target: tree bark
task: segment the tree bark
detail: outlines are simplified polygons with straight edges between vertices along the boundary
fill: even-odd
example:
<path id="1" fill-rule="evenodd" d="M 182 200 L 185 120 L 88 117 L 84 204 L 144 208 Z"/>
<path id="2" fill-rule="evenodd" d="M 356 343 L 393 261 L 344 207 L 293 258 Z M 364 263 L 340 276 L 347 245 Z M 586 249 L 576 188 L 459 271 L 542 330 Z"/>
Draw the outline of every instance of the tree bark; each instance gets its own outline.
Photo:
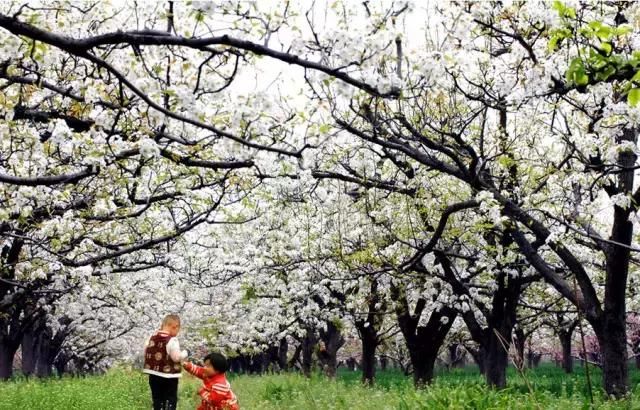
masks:
<path id="1" fill-rule="evenodd" d="M 284 337 L 279 341 L 278 352 L 278 365 L 281 371 L 287 371 L 288 369 L 287 355 L 288 351 L 288 343 L 286 337 Z"/>
<path id="2" fill-rule="evenodd" d="M 314 348 L 317 342 L 317 337 L 315 333 L 314 329 L 308 328 L 305 336 L 301 343 L 302 343 L 301 353 L 302 361 L 302 372 L 305 377 L 311 377 L 312 368 L 313 364 L 313 354 Z"/>
<path id="3" fill-rule="evenodd" d="M 413 362 L 419 365 L 418 366 L 414 365 L 413 367 L 414 373 L 414 385 L 418 388 L 423 388 L 430 384 L 433 381 L 435 364 L 437 358 L 437 354 L 433 354 L 429 355 L 425 355 L 422 360 L 417 361 Z"/>
<path id="4" fill-rule="evenodd" d="M 374 331 L 367 331 L 362 337 L 362 358 L 361 362 L 362 372 L 362 383 L 366 385 L 373 385 L 375 382 L 375 375 L 376 371 L 375 364 L 375 354 L 378 343 L 377 340 L 377 336 Z"/>
<path id="5" fill-rule="evenodd" d="M 605 320 L 605 331 L 598 336 L 602 358 L 602 367 L 604 388 L 607 394 L 617 397 L 622 397 L 628 392 L 628 375 L 626 334 L 624 330 L 624 326 L 621 327 L 619 317 L 612 320 Z"/>
<path id="6" fill-rule="evenodd" d="M 422 352 L 418 351 L 419 356 L 412 355 L 412 364 L 414 376 L 414 384 L 416 388 L 421 388 L 425 387 L 433 381 L 435 362 L 437 358 L 437 352 L 434 352 L 433 349 L 424 349 L 429 351 Z"/>
<path id="7" fill-rule="evenodd" d="M 53 357 L 53 351 L 54 346 L 52 346 L 53 340 L 53 336 L 51 330 L 46 327 L 43 327 L 38 336 L 36 347 L 37 362 L 36 363 L 36 376 L 43 378 L 50 377 L 52 373 L 53 361 L 55 357 Z"/>
<path id="8" fill-rule="evenodd" d="M 39 355 L 39 343 L 41 343 L 42 334 L 46 331 L 46 317 L 42 311 L 38 313 L 32 310 L 31 313 L 34 314 L 34 319 L 31 325 L 27 327 L 23 334 L 21 343 L 22 357 L 22 373 L 28 376 L 35 374 Z"/>
<path id="9" fill-rule="evenodd" d="M 388 356 L 381 356 L 380 359 L 380 367 L 381 371 L 386 371 L 388 368 L 389 361 L 387 357 Z"/>
<path id="10" fill-rule="evenodd" d="M 32 329 L 29 331 L 25 332 L 21 343 L 22 363 L 22 373 L 26 376 L 30 376 L 35 373 L 36 363 L 36 341 L 37 339 Z"/>
<path id="11" fill-rule="evenodd" d="M 485 370 L 484 359 L 485 355 L 484 350 L 481 346 L 477 349 L 472 348 L 468 346 L 465 346 L 465 348 L 470 354 L 477 366 L 478 366 L 480 374 L 485 374 Z"/>
<path id="12" fill-rule="evenodd" d="M 626 291 L 630 252 L 626 247 L 611 246 L 607 255 L 607 271 L 604 309 L 601 321 L 592 324 L 597 335 L 602 355 L 603 384 L 606 392 L 618 398 L 624 396 L 628 390 L 628 364 L 626 330 Z M 633 230 L 632 222 L 628 221 L 628 216 L 618 214 L 628 212 L 616 207 L 614 214 L 614 223 L 612 239 L 621 243 L 630 243 Z"/>
<path id="13" fill-rule="evenodd" d="M 473 340 L 478 344 L 479 348 L 476 353 L 472 349 L 468 349 L 480 367 L 488 385 L 497 388 L 504 388 L 506 384 L 506 370 L 508 363 L 508 353 L 511 342 L 511 335 L 517 319 L 516 313 L 520 295 L 526 283 L 529 283 L 530 279 L 507 275 L 505 271 L 501 269 L 496 278 L 497 290 L 493 292 L 490 310 L 483 307 L 478 307 L 486 319 L 488 327 L 483 327 L 476 319 L 474 313 L 469 310 L 462 312 L 462 317 L 465 322 Z M 436 257 L 442 266 L 447 280 L 455 293 L 461 296 L 468 296 L 468 289 L 456 276 L 449 260 L 442 252 L 436 252 Z M 503 238 L 503 246 L 509 245 L 507 239 Z"/>
<path id="14" fill-rule="evenodd" d="M 509 349 L 511 344 L 511 335 L 516 322 L 516 310 L 522 288 L 520 280 L 510 278 L 505 273 L 501 272 L 497 278 L 498 284 L 498 289 L 494 294 L 491 313 L 488 319 L 488 327 L 486 330 L 486 342 L 484 363 L 485 369 L 485 377 L 488 385 L 500 389 L 506 387 L 506 371 L 508 364 Z"/>
<path id="15" fill-rule="evenodd" d="M 63 350 L 56 357 L 54 361 L 54 366 L 59 377 L 63 376 L 66 372 L 67 370 L 67 366 L 69 359 Z"/>
<path id="16" fill-rule="evenodd" d="M 572 331 L 560 330 L 558 333 L 562 350 L 562 367 L 565 372 L 569 374 L 573 372 L 573 367 L 572 344 Z"/>
<path id="17" fill-rule="evenodd" d="M 499 332 L 500 336 L 496 335 L 493 331 L 494 329 L 490 328 L 487 336 L 488 340 L 485 352 L 484 365 L 485 363 L 485 378 L 488 386 L 500 389 L 506 387 L 506 371 L 508 364 L 508 349 L 509 344 L 508 339 L 501 340 L 504 336 L 504 330 Z"/>
<path id="18" fill-rule="evenodd" d="M 517 367 L 521 369 L 525 367 L 526 363 L 525 358 L 525 352 L 526 342 L 527 336 L 522 328 L 518 327 L 514 330 L 514 343 L 516 350 L 516 355 L 515 362 Z"/>
<path id="19" fill-rule="evenodd" d="M 448 346 L 449 360 L 449 367 L 454 368 L 462 367 L 464 363 L 464 352 L 461 348 L 461 345 L 458 343 L 452 343 Z"/>
<path id="20" fill-rule="evenodd" d="M 598 337 L 601 346 L 603 365 L 603 382 L 606 393 L 618 398 L 622 397 L 627 393 L 629 384 L 628 376 L 626 328 L 626 295 L 630 258 L 630 249 L 624 246 L 608 245 L 606 253 L 606 270 L 604 308 L 602 315 L 601 326 L 592 325 L 596 331 L 600 330 Z M 633 230 L 633 224 L 629 219 L 631 208 L 624 209 L 614 204 L 613 224 L 610 239 L 615 242 L 627 245 L 632 244 Z M 623 171 L 618 174 L 618 191 L 631 196 L 634 186 L 634 167 L 637 156 L 633 151 L 625 150 L 618 154 L 618 163 Z M 637 139 L 635 128 L 626 128 L 621 139 L 635 143 Z"/>
<path id="21" fill-rule="evenodd" d="M 357 319 L 354 324 L 358 331 L 362 346 L 362 357 L 361 361 L 362 377 L 362 383 L 369 386 L 375 384 L 376 361 L 375 352 L 381 341 L 378 336 L 378 332 L 381 325 L 381 319 L 380 312 L 385 309 L 385 302 L 382 300 L 378 291 L 378 280 L 374 277 L 370 277 L 369 290 L 367 306 L 367 313 L 366 317 Z"/>
<path id="22" fill-rule="evenodd" d="M 0 379 L 6 380 L 12 377 L 13 373 L 13 361 L 17 350 L 19 345 L 18 343 L 8 343 L 4 342 L 0 342 Z"/>
<path id="23" fill-rule="evenodd" d="M 0 379 L 9 379 L 13 374 L 13 361 L 22 339 L 22 335 L 25 329 L 25 324 L 23 318 L 27 301 L 27 298 L 21 297 L 15 297 L 7 308 L 0 309 Z M 12 240 L 11 245 L 3 247 L 0 256 L 1 267 L 0 272 L 0 277 L 4 279 L 14 279 L 15 266 L 19 259 L 20 253 L 24 244 L 24 240 L 17 238 Z M 16 287 L 9 284 L 11 282 L 0 282 L 0 300 L 9 297 L 16 296 Z M 19 229 L 17 233 L 22 233 Z"/>
<path id="24" fill-rule="evenodd" d="M 350 357 L 346 360 L 346 364 L 349 370 L 352 371 L 356 371 L 358 366 L 356 359 L 352 357 Z"/>
<path id="25" fill-rule="evenodd" d="M 299 362 L 301 354 L 302 348 L 302 341 L 300 341 L 297 345 L 291 358 L 288 363 L 288 368 L 291 369 L 297 368 L 297 363 Z"/>
<path id="26" fill-rule="evenodd" d="M 419 325 L 421 317 L 427 304 L 427 299 L 421 298 L 417 301 L 414 311 L 410 312 L 405 288 L 401 285 L 391 286 L 391 296 L 396 303 L 395 310 L 397 322 L 405 341 L 413 368 L 414 384 L 418 389 L 427 385 L 433 380 L 435 362 L 439 351 L 443 345 L 446 337 L 457 316 L 457 311 L 446 306 L 438 310 L 432 311 L 427 322 L 423 326 Z"/>
<path id="27" fill-rule="evenodd" d="M 532 369 L 536 367 L 537 367 L 538 363 L 537 357 L 537 353 L 532 350 L 530 346 L 527 352 L 527 358 L 528 368 Z"/>
<path id="28" fill-rule="evenodd" d="M 320 331 L 320 338 L 323 343 L 318 355 L 322 364 L 326 375 L 330 378 L 335 378 L 337 374 L 337 351 L 344 345 L 345 340 L 342 334 L 336 325 L 332 322 L 328 320 L 326 330 L 322 329 Z"/>

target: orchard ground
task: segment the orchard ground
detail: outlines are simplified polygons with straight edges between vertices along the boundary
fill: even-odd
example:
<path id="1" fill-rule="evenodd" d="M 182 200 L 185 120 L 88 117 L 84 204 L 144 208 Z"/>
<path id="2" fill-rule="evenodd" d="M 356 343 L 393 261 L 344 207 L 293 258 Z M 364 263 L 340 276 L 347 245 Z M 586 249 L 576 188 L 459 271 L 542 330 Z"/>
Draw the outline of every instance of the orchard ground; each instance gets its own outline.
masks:
<path id="1" fill-rule="evenodd" d="M 395 370 L 379 372 L 376 386 L 371 388 L 364 387 L 359 383 L 360 372 L 340 371 L 337 381 L 329 381 L 321 375 L 314 375 L 310 380 L 294 373 L 254 376 L 250 375 L 232 376 L 231 383 L 240 400 L 242 409 L 587 409 L 640 409 L 640 370 L 631 370 L 632 394 L 624 401 L 606 401 L 601 388 L 599 369 L 590 368 L 594 390 L 594 407 L 590 403 L 584 368 L 577 366 L 575 374 L 567 375 L 551 364 L 545 364 L 525 373 L 526 380 L 512 367 L 508 373 L 508 388 L 500 391 L 488 389 L 475 367 L 440 372 L 432 385 L 423 390 L 414 389 L 410 378 Z M 40 380 L 26 380 L 17 378 L 11 382 L 0 384 L 0 410 L 68 410 L 79 409 L 114 410 L 147 409 L 151 408 L 146 377 L 135 370 L 120 368 L 102 376 Z M 181 383 L 178 410 L 194 409 L 198 401 L 195 395 L 200 382 L 190 377 L 184 377 Z"/>

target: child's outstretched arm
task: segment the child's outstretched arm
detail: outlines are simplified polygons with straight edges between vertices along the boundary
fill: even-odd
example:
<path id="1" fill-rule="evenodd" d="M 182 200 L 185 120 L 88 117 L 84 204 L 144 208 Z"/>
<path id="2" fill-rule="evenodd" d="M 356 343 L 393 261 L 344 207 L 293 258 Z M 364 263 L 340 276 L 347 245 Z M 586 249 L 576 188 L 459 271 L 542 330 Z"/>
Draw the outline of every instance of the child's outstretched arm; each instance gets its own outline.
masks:
<path id="1" fill-rule="evenodd" d="M 187 358 L 188 354 L 186 350 L 181 351 L 178 339 L 174 337 L 175 338 L 171 338 L 167 345 L 167 352 L 171 358 L 175 362 L 182 362 Z"/>
<path id="2" fill-rule="evenodd" d="M 204 379 L 211 376 L 211 375 L 207 369 L 203 367 L 198 366 L 190 362 L 186 361 L 183 364 L 184 369 L 189 373 L 200 379 Z"/>

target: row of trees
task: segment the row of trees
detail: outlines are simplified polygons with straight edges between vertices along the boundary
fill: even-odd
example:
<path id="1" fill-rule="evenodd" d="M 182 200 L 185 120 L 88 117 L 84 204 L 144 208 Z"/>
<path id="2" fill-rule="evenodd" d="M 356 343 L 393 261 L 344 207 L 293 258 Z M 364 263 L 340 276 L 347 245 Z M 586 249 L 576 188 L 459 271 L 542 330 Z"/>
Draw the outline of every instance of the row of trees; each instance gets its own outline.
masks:
<path id="1" fill-rule="evenodd" d="M 525 341 L 545 323 L 555 329 L 567 354 L 573 331 L 585 321 L 596 336 L 605 392 L 618 397 L 628 392 L 628 348 L 639 349 L 628 311 L 637 312 L 634 226 L 640 193 L 635 184 L 638 118 L 638 6 L 627 2 L 569 5 L 562 3 L 447 2 L 422 7 L 404 2 L 296 6 L 279 2 L 173 3 L 116 6 L 62 1 L 53 4 L 11 3 L 0 5 L 2 137 L 0 151 L 2 270 L 0 278 L 0 376 L 9 377 L 18 347 L 26 358 L 34 345 L 55 347 L 57 342 L 34 342 L 32 335 L 66 333 L 64 339 L 99 353 L 83 336 L 88 322 L 105 328 L 105 345 L 141 334 L 147 316 L 157 318 L 164 305 L 207 319 L 192 330 L 193 343 L 207 341 L 230 349 L 266 352 L 295 338 L 304 364 L 319 339 L 327 366 L 335 369 L 336 354 L 350 333 L 361 339 L 363 381 L 373 382 L 375 350 L 388 339 L 402 335 L 417 386 L 430 382 L 440 349 L 453 339 L 467 344 L 490 385 L 503 388 L 511 345 L 522 363 Z M 101 315 L 121 317 L 111 334 Z M 49 368 L 58 354 L 37 354 Z"/>

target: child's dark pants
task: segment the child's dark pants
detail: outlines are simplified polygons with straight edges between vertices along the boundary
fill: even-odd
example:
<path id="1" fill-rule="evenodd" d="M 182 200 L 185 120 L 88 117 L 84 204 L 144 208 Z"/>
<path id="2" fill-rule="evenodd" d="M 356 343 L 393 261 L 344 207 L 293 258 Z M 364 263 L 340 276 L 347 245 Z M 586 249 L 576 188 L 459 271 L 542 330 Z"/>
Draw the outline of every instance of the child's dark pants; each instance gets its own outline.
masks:
<path id="1" fill-rule="evenodd" d="M 177 398 L 178 378 L 166 378 L 153 375 L 149 375 L 149 383 L 151 390 L 153 405 L 153 410 L 176 410 Z"/>

